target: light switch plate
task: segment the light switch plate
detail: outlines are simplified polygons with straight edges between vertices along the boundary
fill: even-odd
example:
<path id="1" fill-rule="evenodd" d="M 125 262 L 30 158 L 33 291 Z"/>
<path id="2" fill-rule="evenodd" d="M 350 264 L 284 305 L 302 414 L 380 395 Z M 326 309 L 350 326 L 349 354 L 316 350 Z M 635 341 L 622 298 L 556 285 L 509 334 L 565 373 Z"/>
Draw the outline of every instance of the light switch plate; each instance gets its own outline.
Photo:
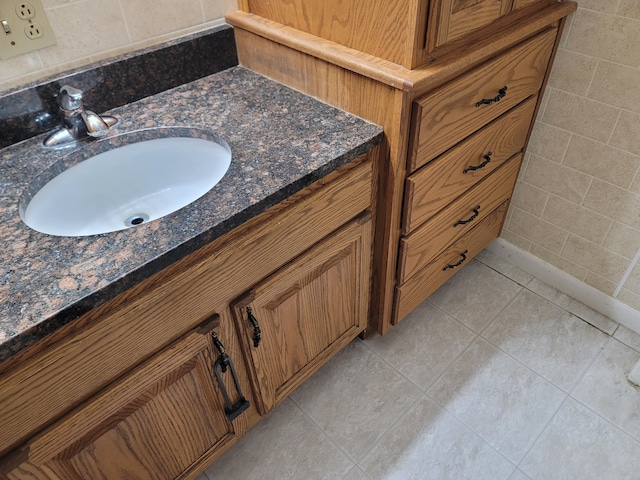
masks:
<path id="1" fill-rule="evenodd" d="M 3 60 L 56 44 L 56 40 L 40 0 L 30 0 L 26 2 L 18 0 L 0 0 L 0 60 Z"/>

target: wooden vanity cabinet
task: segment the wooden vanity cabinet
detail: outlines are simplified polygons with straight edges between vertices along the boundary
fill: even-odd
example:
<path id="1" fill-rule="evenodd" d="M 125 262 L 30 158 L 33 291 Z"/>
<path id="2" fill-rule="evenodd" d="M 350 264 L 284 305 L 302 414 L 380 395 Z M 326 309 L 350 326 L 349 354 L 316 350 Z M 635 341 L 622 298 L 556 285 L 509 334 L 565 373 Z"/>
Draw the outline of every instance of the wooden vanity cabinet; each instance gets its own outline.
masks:
<path id="1" fill-rule="evenodd" d="M 198 250 L 63 328 L 56 342 L 34 346 L 0 366 L 0 478 L 40 480 L 134 479 L 192 479 L 260 419 L 258 418 L 366 328 L 370 293 L 373 180 L 373 169 L 379 155 L 377 147 Z M 253 332 L 240 317 L 240 306 L 252 305 L 261 323 L 263 343 L 255 356 L 250 349 Z M 261 381 L 265 371 L 278 371 L 273 361 L 287 373 L 277 378 L 269 373 L 269 382 Z"/>
<path id="2" fill-rule="evenodd" d="M 227 15 L 227 21 L 234 26 L 240 64 L 382 126 L 385 132 L 384 159 L 380 167 L 373 273 L 374 285 L 369 328 L 385 334 L 500 233 L 566 17 L 577 8 L 576 2 L 548 0 L 442 0 L 394 2 L 365 2 L 371 6 L 367 13 L 359 3 L 338 0 L 240 0 L 240 11 Z M 395 51 L 380 49 L 378 35 L 368 42 L 363 33 L 377 25 L 388 29 L 379 33 Z M 338 36 L 331 29 L 332 22 L 340 24 L 336 32 L 350 32 L 354 38 Z M 335 6 L 340 14 L 329 15 Z"/>

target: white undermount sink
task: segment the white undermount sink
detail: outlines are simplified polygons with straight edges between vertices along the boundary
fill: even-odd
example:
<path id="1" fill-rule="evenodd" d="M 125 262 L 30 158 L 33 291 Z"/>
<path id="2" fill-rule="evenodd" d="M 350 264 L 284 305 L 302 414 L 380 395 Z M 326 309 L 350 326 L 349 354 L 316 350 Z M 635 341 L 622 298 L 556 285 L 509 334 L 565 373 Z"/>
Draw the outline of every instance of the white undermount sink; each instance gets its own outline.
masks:
<path id="1" fill-rule="evenodd" d="M 223 178 L 231 164 L 231 151 L 227 143 L 218 137 L 211 139 L 176 136 L 146 140 L 136 140 L 139 136 L 127 141 L 110 139 L 113 145 L 121 145 L 96 154 L 91 153 L 96 149 L 81 150 L 75 154 L 88 156 L 50 180 L 29 199 L 21 201 L 20 212 L 24 223 L 36 231 L 57 236 L 85 236 L 106 233 L 121 230 L 157 219 L 176 211 L 193 202 L 205 194 Z"/>

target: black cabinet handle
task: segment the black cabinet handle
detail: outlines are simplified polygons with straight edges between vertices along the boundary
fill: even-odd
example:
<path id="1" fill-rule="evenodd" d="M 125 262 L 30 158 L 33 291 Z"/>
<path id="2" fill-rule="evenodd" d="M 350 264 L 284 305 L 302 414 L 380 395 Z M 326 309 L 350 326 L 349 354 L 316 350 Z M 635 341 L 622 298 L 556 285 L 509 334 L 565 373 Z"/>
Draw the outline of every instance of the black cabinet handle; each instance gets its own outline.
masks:
<path id="1" fill-rule="evenodd" d="M 508 88 L 505 84 L 505 86 L 501 88 L 496 96 L 492 98 L 487 99 L 483 99 L 479 101 L 475 104 L 475 107 L 479 107 L 482 105 L 489 105 L 499 101 L 506 96 L 506 93 Z"/>
<path id="2" fill-rule="evenodd" d="M 461 255 L 461 259 L 457 262 L 454 264 L 449 264 L 444 267 L 443 270 L 444 271 L 455 268 L 461 265 L 465 262 L 467 258 L 466 254 L 468 253 L 468 250 L 465 250 L 464 252 L 459 255 Z"/>
<path id="3" fill-rule="evenodd" d="M 246 306 L 246 308 L 248 319 L 252 326 L 254 335 L 253 336 L 254 348 L 258 347 L 261 341 L 261 330 L 258 321 L 253 314 L 250 306 Z"/>
<path id="4" fill-rule="evenodd" d="M 463 172 L 465 174 L 471 171 L 475 171 L 483 168 L 488 164 L 490 163 L 493 152 L 489 152 L 483 156 L 484 161 L 481 163 L 477 165 L 473 166 L 469 166 L 464 169 Z"/>
<path id="5" fill-rule="evenodd" d="M 214 372 L 221 389 L 225 404 L 225 413 L 231 422 L 242 413 L 249 408 L 250 404 L 246 399 L 243 394 L 233 363 L 227 353 L 224 346 L 220 340 L 217 333 L 214 330 L 211 334 L 214 345 L 218 350 L 220 354 L 214 365 Z M 234 384 L 235 389 L 237 393 L 238 401 L 234 403 L 232 402 L 225 383 L 221 375 L 228 370 L 230 371 Z"/>
<path id="6" fill-rule="evenodd" d="M 455 224 L 454 222 L 453 227 L 456 227 L 460 225 L 464 225 L 469 223 L 476 219 L 478 217 L 481 206 L 477 205 L 476 207 L 472 209 L 473 213 L 468 219 L 464 220 L 458 220 Z"/>

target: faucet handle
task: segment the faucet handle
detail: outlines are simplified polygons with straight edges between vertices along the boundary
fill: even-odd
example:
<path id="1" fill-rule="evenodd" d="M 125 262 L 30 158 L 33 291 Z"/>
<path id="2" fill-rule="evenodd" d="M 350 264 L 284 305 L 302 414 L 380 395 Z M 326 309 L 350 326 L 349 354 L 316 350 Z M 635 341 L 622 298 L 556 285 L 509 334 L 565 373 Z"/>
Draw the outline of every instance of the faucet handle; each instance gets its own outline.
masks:
<path id="1" fill-rule="evenodd" d="M 68 85 L 61 86 L 61 88 L 57 97 L 57 102 L 61 109 L 72 111 L 79 109 L 83 107 L 83 91 L 75 88 Z"/>

